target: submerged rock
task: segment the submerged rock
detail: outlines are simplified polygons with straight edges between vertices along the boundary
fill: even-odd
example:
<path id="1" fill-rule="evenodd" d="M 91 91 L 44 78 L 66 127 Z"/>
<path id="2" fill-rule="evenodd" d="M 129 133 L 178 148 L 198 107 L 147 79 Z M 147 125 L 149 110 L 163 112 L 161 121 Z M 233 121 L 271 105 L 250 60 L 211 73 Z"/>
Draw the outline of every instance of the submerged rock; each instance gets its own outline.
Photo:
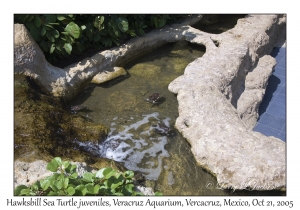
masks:
<path id="1" fill-rule="evenodd" d="M 116 78 L 120 76 L 123 76 L 127 74 L 127 71 L 122 67 L 115 67 L 111 69 L 109 69 L 106 71 L 99 73 L 93 77 L 92 81 L 91 81 L 92 83 L 101 84 L 105 82 L 109 81 Z"/>

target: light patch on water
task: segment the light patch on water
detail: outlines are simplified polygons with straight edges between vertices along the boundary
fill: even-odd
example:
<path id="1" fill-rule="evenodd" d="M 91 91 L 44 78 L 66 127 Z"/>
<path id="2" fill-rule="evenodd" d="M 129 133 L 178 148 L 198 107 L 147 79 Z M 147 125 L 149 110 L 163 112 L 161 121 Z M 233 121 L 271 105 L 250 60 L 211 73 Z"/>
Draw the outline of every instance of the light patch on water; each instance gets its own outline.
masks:
<path id="1" fill-rule="evenodd" d="M 146 179 L 151 180 L 157 180 L 163 168 L 162 163 L 163 158 L 169 157 L 169 152 L 163 148 L 168 142 L 168 138 L 155 133 L 153 125 L 157 125 L 159 121 L 167 125 L 170 125 L 170 118 L 160 119 L 158 111 L 147 115 L 142 115 L 142 119 L 129 125 L 120 125 L 120 123 L 114 121 L 111 124 L 110 132 L 106 140 L 102 143 L 98 145 L 93 145 L 90 143 L 86 143 L 78 142 L 80 145 L 104 158 L 112 159 L 119 162 L 123 162 L 125 167 L 130 170 L 142 172 Z M 117 121 L 117 118 L 112 119 Z"/>
<path id="2" fill-rule="evenodd" d="M 161 121 L 167 126 L 170 127 L 170 118 L 167 118 Z"/>

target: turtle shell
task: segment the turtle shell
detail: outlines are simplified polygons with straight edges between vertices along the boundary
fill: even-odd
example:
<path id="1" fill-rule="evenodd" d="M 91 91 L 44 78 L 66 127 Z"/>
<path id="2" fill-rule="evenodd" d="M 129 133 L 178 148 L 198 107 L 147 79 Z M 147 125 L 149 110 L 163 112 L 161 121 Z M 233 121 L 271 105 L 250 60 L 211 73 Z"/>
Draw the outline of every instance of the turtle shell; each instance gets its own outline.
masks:
<path id="1" fill-rule="evenodd" d="M 162 123 L 158 123 L 155 128 L 155 132 L 160 134 L 164 134 L 168 135 L 171 130 L 169 127 Z"/>
<path id="2" fill-rule="evenodd" d="M 161 97 L 162 96 L 158 93 L 155 93 L 153 94 L 148 97 L 148 101 L 154 103 L 158 101 Z"/>
<path id="3" fill-rule="evenodd" d="M 87 108 L 87 107 L 80 105 L 74 105 L 76 106 L 71 106 L 71 111 L 79 111 Z"/>

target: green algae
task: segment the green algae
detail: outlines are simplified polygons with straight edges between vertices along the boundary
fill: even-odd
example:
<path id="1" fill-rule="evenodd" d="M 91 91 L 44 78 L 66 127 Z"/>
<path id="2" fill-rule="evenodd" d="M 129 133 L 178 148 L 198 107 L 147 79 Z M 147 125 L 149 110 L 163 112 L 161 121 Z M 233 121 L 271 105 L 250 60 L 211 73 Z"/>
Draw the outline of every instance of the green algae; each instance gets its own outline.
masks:
<path id="1" fill-rule="evenodd" d="M 96 124 L 88 121 L 83 117 L 70 113 L 64 102 L 58 98 L 48 96 L 42 93 L 34 87 L 30 80 L 24 76 L 19 75 L 15 75 L 14 82 L 14 158 L 15 160 L 19 159 L 27 162 L 31 162 L 35 160 L 44 160 L 48 161 L 57 156 L 74 161 L 83 161 L 92 163 L 103 162 L 108 165 L 110 161 L 97 158 L 91 158 L 89 153 L 83 150 L 74 143 L 74 139 L 77 139 L 81 141 L 90 141 L 99 142 L 108 134 L 109 130 L 108 128 L 100 124 Z"/>

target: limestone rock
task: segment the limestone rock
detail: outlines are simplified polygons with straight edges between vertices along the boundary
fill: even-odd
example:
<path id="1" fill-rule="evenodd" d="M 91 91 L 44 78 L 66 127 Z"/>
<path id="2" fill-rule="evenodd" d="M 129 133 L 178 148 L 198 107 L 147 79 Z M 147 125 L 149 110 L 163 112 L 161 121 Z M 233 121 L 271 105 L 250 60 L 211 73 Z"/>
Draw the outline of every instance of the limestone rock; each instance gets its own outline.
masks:
<path id="1" fill-rule="evenodd" d="M 245 89 L 238 100 L 237 109 L 240 117 L 243 121 L 245 125 L 248 129 L 253 129 L 257 122 L 258 116 L 259 118 L 258 112 L 259 106 L 261 103 L 264 96 L 268 80 L 273 71 L 276 64 L 276 60 L 272 57 L 268 55 L 263 57 L 260 59 L 256 68 L 246 76 L 245 85 Z"/>
<path id="2" fill-rule="evenodd" d="M 46 168 L 48 163 L 46 161 L 40 160 L 35 161 L 31 162 L 30 163 L 17 160 L 14 163 L 14 188 L 15 188 L 20 185 L 24 185 L 29 186 L 33 184 L 37 181 L 41 180 L 53 174 L 52 172 L 47 170 Z M 93 168 L 89 166 L 84 162 L 72 162 L 71 160 L 71 163 L 76 165 L 77 166 L 76 171 L 77 172 L 79 177 L 83 177 L 81 176 L 86 172 L 90 172 L 95 173 L 98 171 Z M 145 195 L 151 196 L 154 195 L 153 189 L 149 187 L 145 187 L 136 183 L 135 184 L 135 190 L 141 192 Z"/>
<path id="3" fill-rule="evenodd" d="M 14 162 L 14 186 L 16 187 L 19 185 L 24 185 L 28 186 L 35 183 L 38 180 L 40 180 L 47 177 L 51 175 L 53 173 L 46 169 L 47 164 L 45 161 L 41 160 L 36 161 L 32 163 L 23 162 L 18 160 Z"/>
<path id="4" fill-rule="evenodd" d="M 14 184 L 16 188 L 19 185 L 24 185 L 28 186 L 33 184 L 37 181 L 41 180 L 53 174 L 52 172 L 46 169 L 48 164 L 46 161 L 40 160 L 34 161 L 29 163 L 18 160 L 17 159 L 14 163 Z M 72 164 L 76 164 L 77 168 L 76 169 L 77 174 L 78 172 L 78 176 L 82 176 L 84 173 L 88 171 L 94 173 L 96 172 L 93 168 L 89 166 L 84 162 L 71 162 Z"/>
<path id="5" fill-rule="evenodd" d="M 40 87 L 46 92 L 49 92 L 56 96 L 60 95 L 64 95 L 65 90 L 66 80 L 67 73 L 63 69 L 57 68 L 53 66 L 47 62 L 43 53 L 23 24 L 14 24 L 14 72 L 18 74 L 23 74 L 30 77 L 35 80 Z M 53 92 L 53 90 L 57 85 L 61 86 Z"/>
<path id="6" fill-rule="evenodd" d="M 154 193 L 152 188 L 148 187 L 146 187 L 138 185 L 139 186 L 136 186 L 135 190 L 140 192 L 144 194 L 142 195 L 149 196 L 154 196 L 155 193 Z"/>
<path id="7" fill-rule="evenodd" d="M 257 110 L 264 93 L 267 81 L 275 64 L 274 59 L 266 55 L 270 53 L 276 41 L 278 32 L 284 23 L 284 15 L 251 15 L 243 19 L 240 19 L 234 28 L 218 35 L 213 34 L 209 35 L 203 32 L 197 32 L 192 29 L 186 30 L 186 34 L 193 42 L 205 44 L 207 50 L 204 56 L 189 64 L 186 68 L 184 74 L 170 83 L 169 90 L 177 94 L 179 105 L 179 114 L 175 126 L 190 143 L 192 152 L 198 164 L 205 168 L 216 176 L 220 188 L 239 190 L 247 189 L 258 190 L 272 190 L 285 189 L 286 183 L 286 157 L 285 142 L 273 137 L 268 137 L 248 129 L 257 117 Z M 214 47 L 209 40 L 213 41 L 219 45 Z"/>
<path id="8" fill-rule="evenodd" d="M 91 82 L 93 83 L 100 84 L 110 80 L 115 79 L 115 78 L 120 76 L 128 74 L 127 73 L 127 71 L 122 67 L 115 67 L 112 69 L 108 70 L 104 72 L 102 72 L 94 76 Z"/>

